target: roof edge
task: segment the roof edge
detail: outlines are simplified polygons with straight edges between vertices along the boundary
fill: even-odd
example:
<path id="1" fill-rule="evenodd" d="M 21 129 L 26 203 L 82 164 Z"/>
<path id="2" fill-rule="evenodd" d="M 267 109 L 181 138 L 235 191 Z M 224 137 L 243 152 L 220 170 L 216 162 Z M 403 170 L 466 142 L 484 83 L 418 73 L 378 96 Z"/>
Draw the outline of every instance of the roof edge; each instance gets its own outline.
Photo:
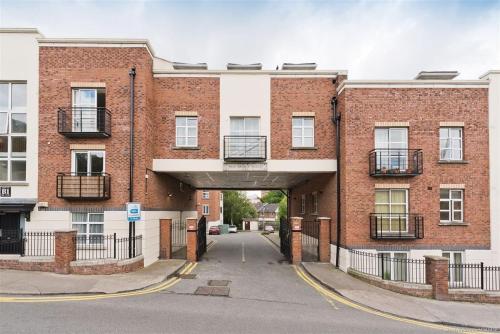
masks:
<path id="1" fill-rule="evenodd" d="M 53 44 L 77 44 L 87 45 L 91 44 L 100 45 L 107 45 L 112 44 L 121 45 L 142 45 L 146 47 L 153 58 L 156 57 L 153 49 L 148 39 L 122 39 L 118 38 L 114 39 L 102 38 L 38 38 L 38 43 L 42 45 L 43 43 L 48 45 Z"/>
<path id="2" fill-rule="evenodd" d="M 365 86 L 372 86 L 375 88 L 379 88 L 376 86 L 408 86 L 423 87 L 427 86 L 431 88 L 437 88 L 440 86 L 484 86 L 488 86 L 489 84 L 487 80 L 344 80 L 337 88 L 337 93 L 339 94 L 346 88 L 368 88 Z M 399 88 L 397 87 L 386 87 L 389 88 Z"/>

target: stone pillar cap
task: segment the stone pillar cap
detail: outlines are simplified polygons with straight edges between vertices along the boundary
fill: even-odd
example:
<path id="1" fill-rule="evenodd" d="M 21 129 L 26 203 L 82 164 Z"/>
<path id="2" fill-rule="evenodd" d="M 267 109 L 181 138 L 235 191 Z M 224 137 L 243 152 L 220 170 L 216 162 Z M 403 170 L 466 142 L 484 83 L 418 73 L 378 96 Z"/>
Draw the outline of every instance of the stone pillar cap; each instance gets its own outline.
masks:
<path id="1" fill-rule="evenodd" d="M 298 219 L 302 220 L 304 218 L 302 217 L 290 217 L 290 219 Z"/>
<path id="2" fill-rule="evenodd" d="M 319 217 L 316 219 L 323 220 L 327 220 L 328 218 L 328 220 L 332 218 L 328 217 Z"/>
<path id="3" fill-rule="evenodd" d="M 60 233 L 75 232 L 77 232 L 77 230 L 76 229 L 58 229 L 54 231 L 55 233 L 59 232 Z"/>
<path id="4" fill-rule="evenodd" d="M 442 256 L 434 255 L 424 255 L 424 258 L 432 260 L 444 260 L 448 261 L 448 258 Z"/>

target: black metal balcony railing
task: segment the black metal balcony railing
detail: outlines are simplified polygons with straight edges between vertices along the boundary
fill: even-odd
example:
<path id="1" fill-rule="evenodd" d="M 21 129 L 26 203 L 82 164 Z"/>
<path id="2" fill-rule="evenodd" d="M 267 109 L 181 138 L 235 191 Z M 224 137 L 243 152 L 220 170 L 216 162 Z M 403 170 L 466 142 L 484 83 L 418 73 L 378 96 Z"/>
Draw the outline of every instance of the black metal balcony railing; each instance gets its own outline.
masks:
<path id="1" fill-rule="evenodd" d="M 111 137 L 111 114 L 108 109 L 99 107 L 71 107 L 69 108 L 59 108 L 58 113 L 58 132 L 67 137 L 75 137 L 100 138 Z"/>
<path id="2" fill-rule="evenodd" d="M 111 188 L 110 175 L 105 173 L 88 174 L 66 173 L 59 173 L 57 176 L 57 197 L 59 198 L 79 200 L 102 200 L 110 198 Z"/>
<path id="3" fill-rule="evenodd" d="M 265 161 L 267 158 L 267 136 L 224 136 L 224 161 L 239 161 L 243 162 L 254 161 Z"/>
<path id="4" fill-rule="evenodd" d="M 369 171 L 371 176 L 415 176 L 423 173 L 423 153 L 421 149 L 374 149 L 369 154 Z"/>
<path id="5" fill-rule="evenodd" d="M 420 239 L 424 238 L 424 219 L 422 215 L 418 214 L 410 214 L 408 213 L 404 214 L 376 213 L 372 213 L 370 216 L 370 237 L 373 239 Z"/>

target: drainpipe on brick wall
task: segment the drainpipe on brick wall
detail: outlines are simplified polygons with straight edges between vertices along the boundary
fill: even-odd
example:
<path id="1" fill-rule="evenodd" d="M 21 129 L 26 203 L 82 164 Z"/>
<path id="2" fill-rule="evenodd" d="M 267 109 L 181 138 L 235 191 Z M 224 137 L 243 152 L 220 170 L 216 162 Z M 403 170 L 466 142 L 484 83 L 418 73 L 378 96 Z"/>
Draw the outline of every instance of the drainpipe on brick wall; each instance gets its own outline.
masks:
<path id="1" fill-rule="evenodd" d="M 136 71 L 135 67 L 132 67 L 129 72 L 130 82 L 130 141 L 129 172 L 129 202 L 133 202 L 133 188 L 134 166 L 134 122 L 135 102 L 134 98 L 135 92 L 135 81 Z M 132 258 L 135 252 L 135 222 L 129 222 L 129 258 Z"/>
<path id="2" fill-rule="evenodd" d="M 340 197 L 341 193 L 340 174 L 341 176 L 340 159 L 340 124 L 341 116 L 337 109 L 337 98 L 333 97 L 331 101 L 331 105 L 333 114 L 332 121 L 335 125 L 336 131 L 336 157 L 337 161 L 336 184 L 336 190 L 337 212 L 337 226 L 336 233 L 337 231 L 336 250 L 336 258 L 335 265 L 337 269 L 339 266 L 340 249 L 341 217 L 341 199 Z M 330 235 L 330 243 L 331 241 L 331 233 Z"/>

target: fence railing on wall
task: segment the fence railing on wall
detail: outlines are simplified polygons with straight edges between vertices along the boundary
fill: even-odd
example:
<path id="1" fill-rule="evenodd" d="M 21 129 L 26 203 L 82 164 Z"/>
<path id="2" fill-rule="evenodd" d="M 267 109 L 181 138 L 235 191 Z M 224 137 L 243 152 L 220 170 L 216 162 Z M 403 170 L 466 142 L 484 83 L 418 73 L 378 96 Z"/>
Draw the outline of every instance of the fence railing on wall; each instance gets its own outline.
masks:
<path id="1" fill-rule="evenodd" d="M 388 253 L 381 253 L 375 254 L 354 250 L 350 250 L 350 268 L 365 274 L 379 277 L 384 280 L 397 281 L 418 284 L 425 284 L 426 282 L 425 274 L 426 268 L 426 260 L 409 259 L 405 258 L 390 257 Z"/>
<path id="2" fill-rule="evenodd" d="M 55 236 L 53 232 L 24 232 L 24 249 L 23 256 L 55 256 Z"/>
<path id="3" fill-rule="evenodd" d="M 449 264 L 449 273 L 448 277 L 450 289 L 477 289 L 493 291 L 500 291 L 500 266 L 485 266 L 483 262 L 479 263 L 473 264 L 462 263 L 464 264 Z"/>
<path id="4" fill-rule="evenodd" d="M 136 257 L 142 255 L 142 235 L 133 237 L 131 244 L 128 237 L 121 238 L 117 238 L 116 233 L 109 235 L 92 235 L 88 236 L 82 235 L 75 236 L 76 252 L 76 260 L 88 260 L 111 259 L 123 260 L 132 257 Z M 132 252 L 129 252 L 129 245 L 132 244 Z"/>

